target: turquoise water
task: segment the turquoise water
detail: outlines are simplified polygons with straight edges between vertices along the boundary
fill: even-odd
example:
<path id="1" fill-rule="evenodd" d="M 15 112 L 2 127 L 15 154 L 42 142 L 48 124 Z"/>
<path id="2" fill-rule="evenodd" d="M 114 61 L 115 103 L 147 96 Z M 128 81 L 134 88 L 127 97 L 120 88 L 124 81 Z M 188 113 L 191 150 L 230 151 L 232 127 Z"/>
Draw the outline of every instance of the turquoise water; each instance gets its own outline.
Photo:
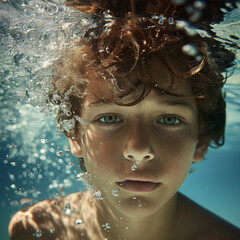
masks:
<path id="1" fill-rule="evenodd" d="M 62 194 L 61 188 L 67 194 L 85 189 L 83 183 L 76 181 L 75 177 L 79 173 L 78 160 L 71 155 L 69 149 L 67 141 L 56 128 L 54 120 L 54 113 L 55 109 L 45 104 L 46 93 L 49 88 L 48 84 L 51 79 L 51 64 L 57 57 L 57 49 L 63 47 L 71 41 L 80 36 L 92 24 L 91 20 L 75 11 L 67 9 L 62 5 L 62 1 L 53 1 L 49 3 L 41 1 L 25 1 L 29 5 L 22 5 L 23 1 L 9 1 L 15 4 L 0 2 L 0 79 L 1 83 L 0 88 L 0 135 L 1 139 L 0 148 L 0 223 L 3 240 L 8 239 L 7 226 L 12 215 L 18 210 L 26 206 L 31 202 L 34 203 L 50 197 L 56 197 Z M 188 178 L 180 190 L 197 202 L 236 225 L 240 228 L 240 147 L 240 70 L 239 66 L 240 62 L 239 50 L 232 48 L 236 52 L 238 65 L 233 76 L 229 80 L 225 87 L 228 113 L 227 117 L 226 144 L 221 149 L 210 149 L 204 162 L 194 165 L 195 170 Z M 236 37 L 235 42 L 239 47 L 240 34 L 238 28 L 240 21 L 239 8 L 227 16 L 222 24 L 214 26 L 215 31 L 223 38 L 233 35 Z"/>

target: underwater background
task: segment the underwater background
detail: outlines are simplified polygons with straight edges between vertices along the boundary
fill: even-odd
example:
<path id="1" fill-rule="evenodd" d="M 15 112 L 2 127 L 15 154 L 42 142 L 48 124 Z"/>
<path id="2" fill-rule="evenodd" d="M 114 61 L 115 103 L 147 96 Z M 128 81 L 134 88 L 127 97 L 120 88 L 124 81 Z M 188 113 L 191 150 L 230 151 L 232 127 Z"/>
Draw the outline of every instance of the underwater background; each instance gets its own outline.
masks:
<path id="1" fill-rule="evenodd" d="M 0 7 L 0 155 L 0 224 L 1 240 L 8 240 L 8 223 L 15 212 L 29 205 L 48 198 L 53 198 L 86 189 L 85 184 L 75 178 L 80 172 L 77 159 L 71 155 L 67 139 L 56 127 L 55 117 L 56 109 L 48 104 L 46 100 L 51 79 L 52 63 L 57 59 L 59 51 L 69 44 L 83 35 L 84 31 L 94 25 L 93 21 L 86 15 L 65 7 L 64 0 L 47 1 L 33 0 L 0 0 Z M 203 206 L 240 228 L 240 78 L 240 6 L 227 15 L 221 24 L 212 26 L 224 43 L 230 35 L 236 44 L 230 47 L 237 55 L 235 69 L 230 70 L 229 74 L 234 70 L 234 74 L 230 76 L 224 88 L 226 93 L 227 113 L 226 141 L 224 146 L 218 149 L 210 148 L 204 161 L 193 165 L 193 171 L 189 176 L 180 191 Z"/>

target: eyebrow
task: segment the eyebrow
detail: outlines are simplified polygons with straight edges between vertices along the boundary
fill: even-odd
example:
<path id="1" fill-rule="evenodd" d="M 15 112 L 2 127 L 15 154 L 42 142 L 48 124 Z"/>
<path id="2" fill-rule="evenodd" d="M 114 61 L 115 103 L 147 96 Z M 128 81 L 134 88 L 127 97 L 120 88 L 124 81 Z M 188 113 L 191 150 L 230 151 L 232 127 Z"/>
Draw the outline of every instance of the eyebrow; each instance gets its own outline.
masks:
<path id="1" fill-rule="evenodd" d="M 111 105 L 115 104 L 115 102 L 111 100 L 110 99 L 106 100 L 99 99 L 99 100 L 93 102 L 88 105 L 87 107 L 100 107 L 104 105 Z"/>
<path id="2" fill-rule="evenodd" d="M 164 99 L 159 101 L 158 103 L 159 105 L 163 104 L 171 106 L 178 106 L 182 107 L 182 106 L 187 108 L 191 110 L 194 110 L 194 108 L 190 101 L 187 101 L 183 99 L 179 98 L 180 99 Z M 115 104 L 115 102 L 109 99 L 107 100 L 105 100 L 100 99 L 96 101 L 89 104 L 88 107 L 100 107 L 106 105 L 110 105 L 108 106 Z M 120 105 L 123 106 L 125 105 Z"/>

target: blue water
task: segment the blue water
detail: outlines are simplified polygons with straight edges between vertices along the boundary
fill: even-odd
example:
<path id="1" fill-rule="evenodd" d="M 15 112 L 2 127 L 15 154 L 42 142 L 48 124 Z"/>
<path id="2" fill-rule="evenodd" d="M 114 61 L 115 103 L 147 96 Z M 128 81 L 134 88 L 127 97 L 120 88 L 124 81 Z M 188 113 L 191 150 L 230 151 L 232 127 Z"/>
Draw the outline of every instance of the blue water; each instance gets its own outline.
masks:
<path id="1" fill-rule="evenodd" d="M 82 34 L 83 29 L 88 27 L 85 21 L 91 22 L 84 16 L 79 16 L 77 12 L 67 10 L 61 5 L 61 1 L 54 1 L 48 5 L 47 12 L 43 1 L 35 1 L 27 7 L 21 6 L 22 1 L 14 1 L 14 7 L 0 2 L 0 84 L 0 136 L 1 140 L 0 147 L 0 217 L 1 240 L 8 240 L 7 228 L 10 218 L 14 213 L 28 204 L 21 204 L 21 200 L 28 198 L 34 203 L 50 197 L 57 197 L 61 192 L 61 188 L 64 187 L 64 195 L 85 189 L 83 183 L 75 181 L 75 176 L 79 173 L 78 160 L 70 154 L 67 140 L 56 130 L 54 116 L 49 116 L 48 106 L 44 107 L 45 94 L 48 89 L 47 85 L 51 78 L 51 63 L 57 57 L 55 49 L 63 45 L 71 39 Z M 217 149 L 209 149 L 206 160 L 193 166 L 194 170 L 190 175 L 180 190 L 182 192 L 200 204 L 234 224 L 240 227 L 240 135 L 240 70 L 238 65 L 233 76 L 229 80 L 225 87 L 228 113 L 227 118 L 226 141 L 224 147 Z M 235 27 L 239 22 L 239 10 L 235 10 L 231 15 L 227 16 L 224 22 L 215 28 L 219 35 L 223 36 L 231 34 L 240 37 L 239 30 Z M 240 64 L 239 50 L 237 51 L 237 63 Z M 39 79 L 45 79 L 39 85 Z M 239 45 L 239 40 L 235 42 Z"/>

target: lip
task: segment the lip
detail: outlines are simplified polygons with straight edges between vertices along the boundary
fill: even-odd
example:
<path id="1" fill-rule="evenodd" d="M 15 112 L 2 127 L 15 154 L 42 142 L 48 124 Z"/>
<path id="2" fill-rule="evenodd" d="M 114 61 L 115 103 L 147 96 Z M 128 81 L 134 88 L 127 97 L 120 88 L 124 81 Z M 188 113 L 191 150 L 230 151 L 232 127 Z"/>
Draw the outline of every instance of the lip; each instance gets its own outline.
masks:
<path id="1" fill-rule="evenodd" d="M 126 181 L 118 182 L 117 183 L 118 185 L 127 190 L 133 192 L 150 192 L 154 190 L 160 186 L 160 183 L 158 182 L 149 181 L 135 180 L 124 180 Z"/>

